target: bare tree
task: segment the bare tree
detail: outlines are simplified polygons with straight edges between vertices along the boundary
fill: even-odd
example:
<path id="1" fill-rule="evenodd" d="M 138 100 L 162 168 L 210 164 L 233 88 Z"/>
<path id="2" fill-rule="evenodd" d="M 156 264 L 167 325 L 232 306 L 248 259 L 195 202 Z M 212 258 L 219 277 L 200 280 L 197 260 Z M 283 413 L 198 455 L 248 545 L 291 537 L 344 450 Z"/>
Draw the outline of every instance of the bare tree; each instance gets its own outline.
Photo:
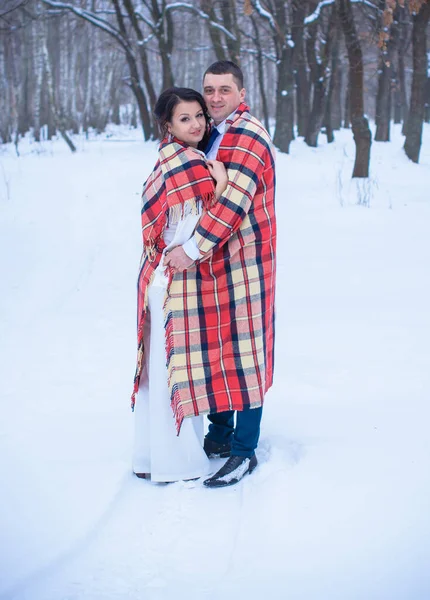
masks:
<path id="1" fill-rule="evenodd" d="M 322 33 L 324 38 L 320 46 L 320 52 L 321 56 L 317 57 L 317 52 L 315 43 L 318 32 L 318 25 L 320 21 L 311 26 L 311 33 L 308 38 L 308 55 L 313 83 L 313 104 L 307 127 L 305 140 L 308 145 L 312 147 L 316 147 L 318 143 L 318 137 L 321 130 L 326 110 L 328 87 L 330 79 L 330 60 L 332 57 L 332 50 L 338 35 L 338 19 L 336 7 L 332 5 L 326 31 Z"/>
<path id="2" fill-rule="evenodd" d="M 395 72 L 394 105 L 394 122 L 398 124 L 403 122 L 404 126 L 403 132 L 405 135 L 408 107 L 406 85 L 405 62 L 410 43 L 409 32 L 410 26 L 407 12 L 404 6 L 399 5 L 397 9 L 399 16 L 398 38 L 397 49 L 397 56 Z"/>
<path id="3" fill-rule="evenodd" d="M 260 1 L 254 1 L 253 5 L 258 15 L 268 23 L 272 34 L 275 51 L 277 80 L 276 85 L 276 103 L 274 143 L 283 152 L 289 152 L 291 143 L 294 137 L 294 44 L 291 34 L 291 22 L 290 5 L 281 0 L 270 0 L 270 7 L 265 8 Z"/>
<path id="4" fill-rule="evenodd" d="M 310 111 L 310 88 L 308 74 L 307 61 L 305 49 L 305 19 L 308 13 L 309 8 L 309 4 L 308 0 L 293 0 L 292 9 L 293 20 L 292 31 L 292 38 L 295 50 L 295 76 L 297 107 L 297 127 L 298 135 L 304 137 L 306 134 Z"/>
<path id="5" fill-rule="evenodd" d="M 421 55 L 420 70 L 415 68 L 411 104 L 415 109 L 404 124 L 405 132 L 412 124 L 405 148 L 410 148 L 424 119 L 430 119 L 430 84 L 426 73 L 427 59 L 419 36 L 422 0 L 169 0 L 4 0 L 0 7 L 0 99 L 5 109 L 0 112 L 0 134 L 3 141 L 17 140 L 28 131 L 32 131 L 36 140 L 55 135 L 57 129 L 71 140 L 69 132 L 103 130 L 108 122 L 141 124 L 145 139 L 156 137 L 153 109 L 158 92 L 174 83 L 199 88 L 205 67 L 215 58 L 231 59 L 241 64 L 246 76 L 247 97 L 254 113 L 263 120 L 267 128 L 274 124 L 274 142 L 281 151 L 288 152 L 295 135 L 305 136 L 308 144 L 316 147 L 321 130 L 331 142 L 344 114 L 346 126 L 352 123 L 357 150 L 354 176 L 365 177 L 368 173 L 371 138 L 365 111 L 377 117 L 377 139 L 389 139 L 393 97 L 395 121 L 405 120 L 407 111 L 407 92 L 411 79 L 411 10 L 415 11 L 413 49 Z M 377 78 L 375 34 L 380 31 L 380 71 Z M 418 104 L 423 107 L 416 121 Z M 374 98 L 378 99 L 374 113 Z"/>
<path id="6" fill-rule="evenodd" d="M 329 73 L 329 85 L 327 93 L 325 111 L 323 122 L 325 128 L 328 143 L 334 142 L 334 130 L 341 128 L 341 92 L 342 76 L 340 60 L 340 29 L 336 10 L 333 16 L 336 20 L 333 25 L 334 29 L 331 35 L 331 55 L 326 57 L 330 61 L 327 66 Z"/>
<path id="7" fill-rule="evenodd" d="M 53 81 L 52 68 L 47 46 L 46 31 L 41 40 L 42 42 L 42 48 L 41 48 L 43 59 L 46 78 L 47 89 L 55 125 L 61 133 L 61 135 L 69 147 L 72 152 L 76 152 L 76 148 L 66 131 L 63 117 L 60 113 L 56 103 Z"/>
<path id="8" fill-rule="evenodd" d="M 339 17 L 343 32 L 349 60 L 349 72 L 351 123 L 356 147 L 356 158 L 352 177 L 365 178 L 369 176 L 369 171 L 371 140 L 371 134 L 368 121 L 364 114 L 363 56 L 355 22 L 351 2 L 351 0 L 336 0 Z"/>
<path id="9" fill-rule="evenodd" d="M 387 2 L 387 0 L 379 0 L 379 7 L 381 15 L 380 20 L 379 45 L 381 50 L 379 69 L 378 91 L 376 105 L 376 113 L 375 120 L 376 124 L 375 141 L 389 142 L 390 138 L 390 128 L 392 108 L 392 93 L 393 83 L 395 79 L 394 72 L 394 59 L 398 44 L 399 30 L 399 21 L 400 13 L 394 2 Z"/>
<path id="10" fill-rule="evenodd" d="M 426 31 L 430 16 L 430 2 L 423 0 L 416 0 L 415 6 L 418 10 L 413 16 L 413 31 L 412 35 L 413 45 L 413 76 L 410 105 L 404 149 L 408 157 L 414 162 L 418 163 L 422 142 L 422 132 L 425 113 L 425 99 L 427 80 L 427 38 Z"/>

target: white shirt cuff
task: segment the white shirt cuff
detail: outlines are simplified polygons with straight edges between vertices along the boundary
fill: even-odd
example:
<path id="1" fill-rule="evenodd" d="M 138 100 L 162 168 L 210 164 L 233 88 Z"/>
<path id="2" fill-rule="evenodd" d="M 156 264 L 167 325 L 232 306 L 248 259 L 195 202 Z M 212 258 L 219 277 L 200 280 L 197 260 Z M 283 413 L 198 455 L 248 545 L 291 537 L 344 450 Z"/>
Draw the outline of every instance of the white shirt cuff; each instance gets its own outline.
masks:
<path id="1" fill-rule="evenodd" d="M 187 255 L 190 258 L 195 261 L 196 260 L 200 258 L 200 252 L 193 236 L 189 240 L 182 245 L 184 251 Z"/>

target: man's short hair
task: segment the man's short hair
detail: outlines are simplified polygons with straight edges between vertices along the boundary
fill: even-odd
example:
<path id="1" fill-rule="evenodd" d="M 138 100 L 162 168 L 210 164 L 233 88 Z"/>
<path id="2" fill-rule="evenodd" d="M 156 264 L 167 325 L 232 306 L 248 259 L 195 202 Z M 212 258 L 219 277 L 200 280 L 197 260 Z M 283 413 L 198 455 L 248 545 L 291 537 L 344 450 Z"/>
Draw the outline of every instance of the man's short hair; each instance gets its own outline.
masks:
<path id="1" fill-rule="evenodd" d="M 244 78 L 243 73 L 241 69 L 237 64 L 232 61 L 226 60 L 221 60 L 215 62 L 205 71 L 203 79 L 208 74 L 213 74 L 217 75 L 226 74 L 232 74 L 236 84 L 237 84 L 239 91 L 244 87 Z"/>

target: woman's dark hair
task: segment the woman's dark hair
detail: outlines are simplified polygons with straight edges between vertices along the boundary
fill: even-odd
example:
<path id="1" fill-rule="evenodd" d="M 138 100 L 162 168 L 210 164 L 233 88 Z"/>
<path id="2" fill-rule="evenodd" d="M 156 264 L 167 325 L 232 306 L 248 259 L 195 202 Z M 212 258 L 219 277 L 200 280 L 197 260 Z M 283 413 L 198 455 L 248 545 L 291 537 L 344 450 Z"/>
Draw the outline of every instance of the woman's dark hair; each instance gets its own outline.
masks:
<path id="1" fill-rule="evenodd" d="M 202 109 L 206 122 L 206 126 L 205 135 L 197 148 L 202 149 L 206 147 L 209 136 L 210 124 L 210 118 L 207 107 L 202 95 L 198 92 L 189 88 L 173 87 L 163 91 L 157 101 L 154 110 L 154 114 L 161 133 L 163 137 L 167 135 L 167 128 L 168 124 L 172 119 L 174 108 L 182 101 L 187 102 L 191 102 L 195 101 L 199 103 Z"/>

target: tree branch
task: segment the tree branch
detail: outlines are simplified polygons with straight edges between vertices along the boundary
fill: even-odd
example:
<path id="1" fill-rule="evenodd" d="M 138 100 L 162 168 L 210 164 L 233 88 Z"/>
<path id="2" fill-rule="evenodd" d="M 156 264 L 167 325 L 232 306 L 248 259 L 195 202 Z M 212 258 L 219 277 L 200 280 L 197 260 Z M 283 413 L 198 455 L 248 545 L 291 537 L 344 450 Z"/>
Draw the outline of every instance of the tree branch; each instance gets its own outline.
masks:
<path id="1" fill-rule="evenodd" d="M 73 13 L 77 16 L 91 23 L 104 31 L 116 39 L 126 52 L 133 54 L 133 51 L 128 41 L 123 36 L 120 31 L 116 29 L 107 21 L 99 17 L 95 14 L 85 9 L 81 9 L 71 4 L 54 0 L 41 0 L 41 2 L 50 7 L 56 9 L 62 9 L 67 10 Z"/>
<path id="2" fill-rule="evenodd" d="M 321 0 L 318 4 L 313 13 L 304 19 L 304 26 L 310 25 L 316 22 L 319 18 L 323 9 L 334 4 L 336 0 Z M 369 0 L 351 0 L 351 4 L 361 4 L 377 12 L 381 12 L 379 8 Z"/>
<path id="3" fill-rule="evenodd" d="M 194 6 L 190 4 L 182 2 L 178 2 L 169 4 L 165 8 L 166 13 L 172 10 L 179 10 L 181 9 L 186 10 L 198 15 L 203 19 L 207 20 L 210 27 L 220 30 L 225 35 L 233 41 L 237 41 L 236 36 L 223 26 L 215 21 L 211 20 L 208 14 Z"/>

